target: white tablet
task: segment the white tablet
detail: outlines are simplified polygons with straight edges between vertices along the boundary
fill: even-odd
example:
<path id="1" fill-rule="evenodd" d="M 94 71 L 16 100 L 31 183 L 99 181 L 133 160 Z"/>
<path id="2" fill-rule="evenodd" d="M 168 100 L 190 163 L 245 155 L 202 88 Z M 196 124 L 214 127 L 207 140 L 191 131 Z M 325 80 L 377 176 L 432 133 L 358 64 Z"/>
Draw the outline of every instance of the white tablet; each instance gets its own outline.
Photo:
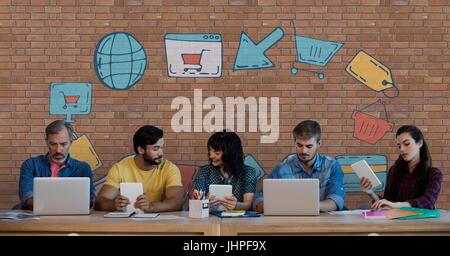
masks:
<path id="1" fill-rule="evenodd" d="M 232 195 L 232 185 L 221 185 L 213 184 L 209 186 L 209 195 L 210 197 L 214 195 L 215 199 L 224 199 L 224 197 L 231 197 Z M 211 210 L 224 211 L 227 209 L 224 206 L 220 205 L 219 206 Z"/>
<path id="2" fill-rule="evenodd" d="M 351 166 L 354 171 L 360 179 L 363 177 L 367 178 L 372 184 L 373 188 L 377 187 L 382 184 L 371 168 L 364 159 L 359 161 L 351 165 Z"/>
<path id="3" fill-rule="evenodd" d="M 127 205 L 126 212 L 130 212 L 143 213 L 143 211 L 134 207 L 137 197 L 143 194 L 143 187 L 142 183 L 120 183 L 120 194 L 123 196 L 127 197 L 131 204 Z"/>

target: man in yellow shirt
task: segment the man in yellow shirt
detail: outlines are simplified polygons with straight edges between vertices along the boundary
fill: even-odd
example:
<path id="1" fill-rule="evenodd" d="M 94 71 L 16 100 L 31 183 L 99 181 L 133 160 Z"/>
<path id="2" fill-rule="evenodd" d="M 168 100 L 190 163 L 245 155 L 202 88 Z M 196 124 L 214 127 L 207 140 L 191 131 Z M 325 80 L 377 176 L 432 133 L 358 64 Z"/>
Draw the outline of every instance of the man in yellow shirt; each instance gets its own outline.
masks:
<path id="1" fill-rule="evenodd" d="M 136 156 L 125 159 L 113 165 L 107 176 L 105 184 L 100 191 L 95 202 L 95 209 L 103 211 L 124 211 L 126 207 L 130 203 L 130 199 L 120 195 L 119 189 L 120 183 L 127 182 L 137 182 L 143 185 L 144 194 L 139 196 L 136 200 L 134 207 L 141 209 L 145 212 L 153 212 L 176 211 L 181 209 L 183 196 L 183 189 L 181 181 L 181 175 L 178 167 L 169 161 L 163 158 L 163 148 L 164 142 L 162 130 L 153 126 L 147 125 L 138 129 L 133 138 L 134 149 Z"/>

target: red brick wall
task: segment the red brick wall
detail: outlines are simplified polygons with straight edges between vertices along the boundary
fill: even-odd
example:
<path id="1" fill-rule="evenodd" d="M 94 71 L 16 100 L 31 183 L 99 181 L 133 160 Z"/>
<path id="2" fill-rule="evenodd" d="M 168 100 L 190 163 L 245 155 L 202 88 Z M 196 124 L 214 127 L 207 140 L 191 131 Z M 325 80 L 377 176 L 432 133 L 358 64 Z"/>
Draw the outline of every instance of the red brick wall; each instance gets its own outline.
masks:
<path id="1" fill-rule="evenodd" d="M 397 156 L 394 134 L 390 133 L 375 145 L 357 140 L 353 137 L 353 122 L 351 115 L 354 109 L 383 98 L 382 94 L 370 90 L 348 74 L 344 69 L 359 49 L 363 49 L 390 68 L 401 92 L 399 98 L 385 99 L 391 120 L 396 124 L 394 130 L 404 124 L 415 124 L 423 130 L 430 146 L 434 165 L 445 171 L 443 190 L 437 207 L 450 209 L 449 146 L 450 46 L 450 1 L 398 0 L 331 0 L 327 1 L 255 0 L 167 0 L 1 0 L 0 5 L 0 208 L 9 208 L 18 201 L 18 177 L 20 164 L 30 156 L 46 152 L 43 133 L 46 125 L 55 119 L 64 117 L 49 115 L 49 83 L 54 82 L 93 82 L 93 101 L 91 114 L 74 116 L 76 132 L 89 136 L 104 165 L 96 171 L 97 175 L 105 174 L 114 162 L 132 150 L 131 136 L 140 125 L 153 124 L 162 127 L 166 134 L 165 157 L 178 163 L 201 164 L 206 162 L 206 147 L 207 133 L 173 133 L 170 126 L 171 118 L 176 112 L 170 108 L 171 100 L 178 96 L 185 96 L 192 100 L 194 88 L 203 89 L 203 97 L 214 96 L 222 98 L 229 96 L 280 97 L 280 139 L 274 144 L 259 144 L 260 133 L 240 133 L 246 153 L 251 153 L 261 162 L 267 173 L 287 154 L 294 151 L 290 131 L 301 120 L 314 118 L 323 126 L 323 145 L 320 152 L 333 156 L 340 154 L 384 154 L 388 156 L 390 166 Z M 144 45 L 148 56 L 148 65 L 143 79 L 129 91 L 114 91 L 103 86 L 96 77 L 93 62 L 94 49 L 98 41 L 107 34 L 116 31 L 129 32 Z M 224 63 L 222 78 L 168 78 L 163 35 L 167 33 L 219 33 L 223 35 Z M 308 75 L 291 76 L 290 69 L 296 53 L 291 20 L 295 20 L 297 33 L 320 39 L 346 42 L 344 46 L 326 67 L 308 67 L 325 72 L 326 77 L 322 80 Z M 241 31 L 245 31 L 254 41 L 259 41 L 276 27 L 282 27 L 286 36 L 266 53 L 275 64 L 275 68 L 247 71 L 232 71 Z M 347 198 L 347 205 L 352 208 L 367 201 L 367 196 L 351 192 Z"/>

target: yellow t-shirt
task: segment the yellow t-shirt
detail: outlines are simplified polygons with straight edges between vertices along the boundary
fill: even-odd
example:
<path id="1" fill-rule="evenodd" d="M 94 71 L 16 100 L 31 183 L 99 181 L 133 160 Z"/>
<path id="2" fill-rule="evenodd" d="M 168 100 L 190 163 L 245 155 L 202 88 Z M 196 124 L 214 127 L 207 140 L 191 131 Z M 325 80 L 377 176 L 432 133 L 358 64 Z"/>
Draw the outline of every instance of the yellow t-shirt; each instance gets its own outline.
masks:
<path id="1" fill-rule="evenodd" d="M 119 162 L 113 165 L 107 176 L 105 184 L 113 186 L 119 189 L 121 182 L 138 182 L 142 183 L 144 192 L 151 202 L 162 202 L 165 198 L 165 189 L 172 186 L 182 186 L 180 171 L 176 165 L 167 160 L 163 159 L 161 163 L 150 170 L 146 171 L 140 169 L 135 162 L 134 157 L 130 157 Z"/>

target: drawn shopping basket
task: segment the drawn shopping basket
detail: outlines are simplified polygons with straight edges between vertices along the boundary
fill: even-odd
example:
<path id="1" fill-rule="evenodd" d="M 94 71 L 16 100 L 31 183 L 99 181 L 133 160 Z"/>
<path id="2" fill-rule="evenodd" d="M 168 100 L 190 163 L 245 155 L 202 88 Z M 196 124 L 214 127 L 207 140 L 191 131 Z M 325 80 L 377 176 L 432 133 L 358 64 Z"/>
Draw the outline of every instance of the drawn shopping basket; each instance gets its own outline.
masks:
<path id="1" fill-rule="evenodd" d="M 182 53 L 181 55 L 183 62 L 184 66 L 185 64 L 184 71 L 184 72 L 188 72 L 187 71 L 192 69 L 198 71 L 196 72 L 200 72 L 202 70 L 203 66 L 202 67 L 201 62 L 202 56 L 204 51 L 211 51 L 207 49 L 202 49 L 200 53 L 196 54 L 190 53 Z"/>
<path id="2" fill-rule="evenodd" d="M 332 58 L 342 47 L 344 43 L 338 42 L 321 40 L 313 38 L 301 36 L 297 34 L 295 25 L 293 21 L 292 21 L 295 33 L 296 53 L 296 61 L 292 63 L 291 73 L 295 75 L 301 70 L 314 73 L 316 75 L 321 79 L 325 77 L 323 73 L 306 69 L 301 69 L 295 67 L 295 63 L 303 63 L 323 67 L 327 65 Z"/>
<path id="3" fill-rule="evenodd" d="M 359 110 L 357 108 L 353 113 L 351 118 L 355 120 L 354 127 L 354 137 L 371 144 L 375 144 L 377 142 L 388 132 L 392 131 L 394 127 L 394 124 L 388 121 L 388 115 L 384 101 L 379 100 Z M 385 112 L 386 120 L 378 118 L 363 112 L 362 111 L 376 104 L 382 104 Z"/>
<path id="4" fill-rule="evenodd" d="M 78 106 L 78 101 L 80 97 L 80 95 L 67 95 L 63 92 L 61 90 L 62 95 L 64 96 L 65 104 L 63 105 L 63 109 L 67 109 L 69 107 L 77 108 Z"/>

